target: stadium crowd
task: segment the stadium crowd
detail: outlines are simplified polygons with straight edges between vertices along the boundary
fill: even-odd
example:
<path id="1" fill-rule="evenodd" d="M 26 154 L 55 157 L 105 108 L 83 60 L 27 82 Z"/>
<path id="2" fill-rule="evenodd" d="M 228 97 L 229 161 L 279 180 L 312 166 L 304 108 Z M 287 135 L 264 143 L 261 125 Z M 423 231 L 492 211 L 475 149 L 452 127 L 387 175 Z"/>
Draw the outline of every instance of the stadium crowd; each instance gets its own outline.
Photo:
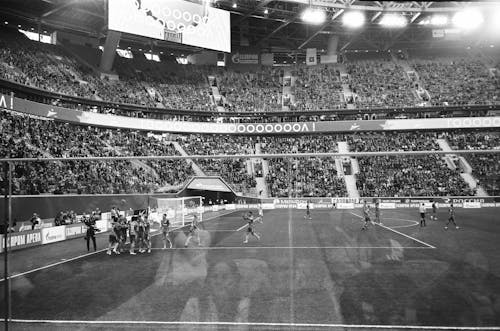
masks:
<path id="1" fill-rule="evenodd" d="M 466 155 L 465 158 L 469 163 L 472 168 L 472 173 L 478 181 L 478 184 L 482 186 L 489 194 L 495 196 L 500 194 L 500 156 L 493 154 L 476 154 L 472 155 Z M 500 149 L 500 134 L 498 130 L 494 131 L 482 131 L 453 131 L 441 133 L 446 138 L 453 149 L 466 150 L 473 150 Z"/>
<path id="2" fill-rule="evenodd" d="M 425 157 L 411 156 L 400 157 L 394 156 L 358 157 L 360 172 L 356 177 L 358 190 L 361 196 L 404 197 L 411 196 L 464 196 L 473 195 L 474 193 L 459 175 L 459 171 L 450 170 L 440 156 L 430 155 Z"/>
<path id="3" fill-rule="evenodd" d="M 465 57 L 456 57 L 446 58 L 434 57 L 430 59 L 414 59 L 411 63 L 418 74 L 423 85 L 430 93 L 432 105 L 436 106 L 447 105 L 466 105 L 489 104 L 497 104 L 500 100 L 500 91 L 497 79 L 490 73 L 485 65 L 477 59 Z"/>
<path id="4" fill-rule="evenodd" d="M 119 79 L 105 77 L 101 79 L 90 67 L 81 63 L 62 46 L 48 45 L 28 40 L 23 34 L 2 28 L 0 46 L 0 78 L 60 94 L 117 104 L 113 106 L 84 109 L 130 116 L 160 118 L 162 113 L 136 111 L 125 113 L 118 104 L 131 104 L 160 110 L 173 109 L 191 111 L 215 112 L 221 105 L 227 112 L 238 112 L 275 111 L 283 109 L 283 100 L 290 100 L 290 95 L 283 96 L 283 69 L 261 67 L 252 72 L 240 72 L 234 69 L 205 66 L 166 64 L 146 60 L 143 54 L 136 54 L 132 60 L 117 56 L 113 67 Z M 348 108 L 347 103 L 353 103 L 358 108 L 415 107 L 422 102 L 415 91 L 424 88 L 428 91 L 433 105 L 458 105 L 493 104 L 499 101 L 499 79 L 480 61 L 463 54 L 451 58 L 447 56 L 426 58 L 413 57 L 408 63 L 416 71 L 412 77 L 407 76 L 402 66 L 387 57 L 380 56 L 360 60 L 348 57 L 343 65 L 347 74 L 342 76 L 338 65 L 297 66 L 292 72 L 296 80 L 291 92 L 295 103 L 289 105 L 291 110 L 312 111 Z M 354 97 L 344 100 L 343 83 L 349 85 Z M 215 97 L 211 87 L 217 87 L 221 97 Z M 73 104 L 71 108 L 88 108 Z"/>
<path id="5" fill-rule="evenodd" d="M 225 154 L 229 155 L 240 154 L 255 154 L 254 149 L 254 142 L 252 137 L 221 135 L 209 135 L 191 134 L 193 135 L 179 137 L 178 141 L 184 149 L 190 155 L 220 155 Z M 248 169 L 248 161 L 244 159 L 235 158 L 233 159 L 199 159 L 195 161 L 203 170 L 206 175 L 219 175 L 232 185 L 237 192 L 249 193 L 256 187 L 256 182 L 255 178 Z"/>
<path id="6" fill-rule="evenodd" d="M 174 186 L 183 183 L 192 173 L 191 167 L 182 161 L 114 161 L 93 162 L 73 161 L 14 163 L 13 194 L 72 193 L 88 193 L 92 194 L 107 193 L 151 192 L 163 186 Z M 175 148 L 145 133 L 125 130 L 78 126 L 1 111 L 0 116 L 1 137 L 0 154 L 11 158 L 30 157 L 69 157 L 141 155 L 175 155 Z"/>

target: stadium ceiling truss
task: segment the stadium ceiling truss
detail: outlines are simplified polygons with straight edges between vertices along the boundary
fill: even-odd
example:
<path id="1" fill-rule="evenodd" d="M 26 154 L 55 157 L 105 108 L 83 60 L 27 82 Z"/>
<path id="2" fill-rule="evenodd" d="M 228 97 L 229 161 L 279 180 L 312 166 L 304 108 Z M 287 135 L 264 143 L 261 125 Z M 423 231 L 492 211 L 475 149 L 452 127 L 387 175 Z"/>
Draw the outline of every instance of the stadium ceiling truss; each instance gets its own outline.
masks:
<path id="1" fill-rule="evenodd" d="M 492 6 L 493 2 L 489 1 L 482 2 L 396 1 L 323 0 L 211 0 L 214 6 L 231 12 L 232 49 L 253 45 L 272 52 L 295 53 L 305 53 L 305 48 L 312 47 L 322 50 L 327 48 L 328 40 L 332 35 L 338 36 L 338 48 L 343 51 L 360 49 L 386 50 L 393 48 L 409 48 L 420 47 L 424 44 L 432 43 L 431 28 L 419 25 L 419 20 L 436 13 L 452 13 L 471 5 L 478 7 Z M 0 19 L 40 30 L 58 30 L 74 32 L 103 39 L 107 34 L 107 0 L 4 0 L 0 15 Z M 164 42 L 152 41 L 145 38 L 128 35 L 121 39 L 132 46 L 154 44 L 157 48 L 176 49 L 183 52 L 196 52 L 200 49 Z M 380 28 L 378 21 L 383 13 L 396 12 L 406 16 L 410 24 L 402 29 L 395 30 Z M 343 27 L 341 22 L 342 14 L 350 10 L 359 10 L 365 12 L 367 19 L 365 26 L 358 30 L 349 30 Z M 303 23 L 299 14 L 308 7 L 319 7 L 325 10 L 328 18 L 326 22 L 319 26 L 313 26 Z M 192 1 L 207 1 L 205 0 L 188 0 Z"/>

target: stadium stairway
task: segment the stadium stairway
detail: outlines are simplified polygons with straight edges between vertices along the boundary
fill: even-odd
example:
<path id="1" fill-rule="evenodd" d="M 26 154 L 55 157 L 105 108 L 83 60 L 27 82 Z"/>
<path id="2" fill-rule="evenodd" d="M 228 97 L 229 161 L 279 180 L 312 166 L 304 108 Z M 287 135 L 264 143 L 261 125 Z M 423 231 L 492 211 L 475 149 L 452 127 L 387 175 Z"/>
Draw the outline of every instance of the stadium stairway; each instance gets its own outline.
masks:
<path id="1" fill-rule="evenodd" d="M 341 163 L 346 163 L 350 163 L 351 172 L 349 175 L 345 175 L 343 168 L 341 164 L 341 171 L 337 170 L 339 174 L 343 175 L 347 191 L 350 198 L 360 198 L 359 192 L 356 185 L 356 178 L 355 174 L 359 173 L 359 165 L 357 159 L 353 158 L 345 157 L 347 158 L 342 158 Z M 338 142 L 338 147 L 339 153 L 349 153 L 349 148 L 348 143 L 344 141 L 345 142 Z"/>
<path id="2" fill-rule="evenodd" d="M 285 68 L 284 70 L 283 83 L 282 96 L 289 96 L 290 100 L 289 101 L 292 105 L 296 103 L 294 92 L 294 88 L 296 79 L 297 78 L 292 75 L 292 72 L 290 68 Z M 289 110 L 289 106 L 283 103 L 282 109 L 283 111 L 287 111 Z M 287 86 L 284 82 L 289 79 L 291 83 Z"/>
<path id="3" fill-rule="evenodd" d="M 186 162 L 191 165 L 191 166 L 193 170 L 197 176 L 206 176 L 206 175 L 196 163 L 191 159 L 186 159 Z M 188 155 L 185 150 L 181 147 L 179 143 L 175 141 L 171 141 L 166 143 L 172 143 L 172 144 L 177 151 L 183 156 L 188 156 Z"/>
<path id="4" fill-rule="evenodd" d="M 135 160 L 130 160 L 132 167 L 137 168 L 141 168 L 145 170 L 148 173 L 152 175 L 156 178 L 159 179 L 160 177 L 156 171 L 151 167 L 141 160 L 137 160 L 133 159 Z M 119 156 L 124 154 L 116 147 L 111 145 L 105 141 L 99 138 L 96 138 L 100 140 L 100 142 L 108 148 L 113 150 L 117 152 L 118 157 Z"/>
<path id="5" fill-rule="evenodd" d="M 454 170 L 458 168 L 461 170 L 460 176 L 468 185 L 471 189 L 475 190 L 477 196 L 488 196 L 488 193 L 479 185 L 477 185 L 477 180 L 472 174 L 472 168 L 468 162 L 464 157 L 453 154 L 446 154 L 443 158 L 447 164 L 449 168 Z M 447 139 L 436 139 L 437 142 L 441 150 L 446 151 L 453 151 L 449 145 Z"/>
<path id="6" fill-rule="evenodd" d="M 255 177 L 256 181 L 256 189 L 257 193 L 262 192 L 259 196 L 261 198 L 265 198 L 269 197 L 267 184 L 265 179 L 269 172 L 269 166 L 268 161 L 261 158 L 257 158 L 259 159 L 255 159 L 255 162 L 260 162 L 262 165 L 262 169 L 263 177 Z M 260 155 L 261 153 L 261 148 L 260 143 L 256 143 L 255 148 L 256 155 Z"/>
<path id="7" fill-rule="evenodd" d="M 354 98 L 353 92 L 351 89 L 348 83 L 346 83 L 342 82 L 342 85 L 343 97 L 347 105 L 347 109 L 355 109 L 355 107 L 356 107 L 354 103 L 348 103 L 347 101 L 351 96 L 353 100 Z M 349 77 L 346 69 L 344 65 L 345 64 L 338 64 L 338 69 L 340 73 L 340 77 Z"/>

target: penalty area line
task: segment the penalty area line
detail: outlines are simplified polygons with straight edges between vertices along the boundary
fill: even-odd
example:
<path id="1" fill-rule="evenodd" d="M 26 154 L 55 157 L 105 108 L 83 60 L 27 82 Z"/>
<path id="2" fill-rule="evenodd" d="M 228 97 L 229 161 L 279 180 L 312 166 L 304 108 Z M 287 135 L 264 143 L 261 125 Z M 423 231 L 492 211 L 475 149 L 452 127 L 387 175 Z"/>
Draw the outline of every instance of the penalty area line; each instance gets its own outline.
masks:
<path id="1" fill-rule="evenodd" d="M 53 324 L 69 324 L 92 325 L 152 325 L 161 326 L 182 325 L 205 326 L 254 326 L 277 327 L 282 327 L 327 328 L 348 328 L 371 329 L 399 329 L 422 330 L 500 330 L 500 327 L 473 327 L 461 326 L 457 327 L 449 326 L 428 326 L 406 325 L 366 325 L 344 324 L 332 324 L 320 323 L 316 324 L 310 323 L 283 323 L 261 322 L 207 322 L 173 321 L 113 321 L 105 320 L 101 321 L 71 320 L 39 320 L 17 319 L 8 319 L 9 322 L 14 323 Z M 5 319 L 0 319 L 0 321 L 5 321 Z"/>
<path id="2" fill-rule="evenodd" d="M 436 247 L 418 239 L 410 236 L 399 231 L 393 229 L 384 225 L 376 223 L 373 223 L 381 227 L 386 229 L 403 236 L 420 243 L 430 248 L 435 249 Z M 363 219 L 363 216 L 355 214 L 356 213 L 351 212 L 349 213 L 359 218 Z"/>

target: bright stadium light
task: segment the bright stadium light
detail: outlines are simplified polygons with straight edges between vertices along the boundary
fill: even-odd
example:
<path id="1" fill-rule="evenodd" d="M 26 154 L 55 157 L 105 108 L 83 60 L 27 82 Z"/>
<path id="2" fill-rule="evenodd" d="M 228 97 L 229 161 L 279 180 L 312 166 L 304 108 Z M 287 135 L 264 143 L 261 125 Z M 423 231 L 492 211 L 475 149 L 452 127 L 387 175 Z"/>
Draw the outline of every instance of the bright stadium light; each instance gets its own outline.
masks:
<path id="1" fill-rule="evenodd" d="M 344 25 L 350 28 L 358 28 L 364 25 L 365 21 L 365 17 L 363 13 L 358 11 L 352 11 L 345 13 L 342 18 L 343 25 Z"/>
<path id="2" fill-rule="evenodd" d="M 405 16 L 396 14 L 387 14 L 382 17 L 382 18 L 379 23 L 381 25 L 388 27 L 394 28 L 398 28 L 403 27 L 407 25 L 407 20 Z"/>
<path id="3" fill-rule="evenodd" d="M 444 26 L 448 24 L 448 18 L 447 16 L 439 15 L 435 15 L 431 17 L 430 23 L 431 25 L 438 26 Z"/>
<path id="4" fill-rule="evenodd" d="M 318 8 L 310 8 L 310 7 L 308 8 L 302 12 L 301 17 L 302 20 L 307 23 L 317 25 L 324 23 L 326 19 L 326 12 Z"/>
<path id="5" fill-rule="evenodd" d="M 480 26 L 483 22 L 483 16 L 480 11 L 474 8 L 467 8 L 460 11 L 455 14 L 452 20 L 454 25 L 458 28 L 465 30 L 472 30 Z"/>

